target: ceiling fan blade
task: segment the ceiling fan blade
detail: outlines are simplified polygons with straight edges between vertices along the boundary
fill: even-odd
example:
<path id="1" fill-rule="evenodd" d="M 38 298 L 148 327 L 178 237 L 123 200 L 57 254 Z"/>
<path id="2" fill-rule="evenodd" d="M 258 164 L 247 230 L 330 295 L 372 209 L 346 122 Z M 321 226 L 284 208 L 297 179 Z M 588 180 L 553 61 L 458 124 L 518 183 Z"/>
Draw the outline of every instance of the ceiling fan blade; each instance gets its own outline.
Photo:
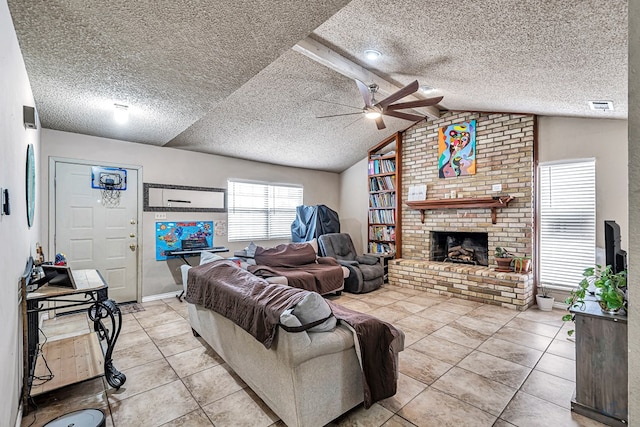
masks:
<path id="1" fill-rule="evenodd" d="M 363 114 L 361 110 L 360 112 L 355 113 L 346 113 L 330 115 L 320 116 L 316 116 L 316 118 L 326 118 L 343 116 L 354 115 L 361 115 Z"/>
<path id="2" fill-rule="evenodd" d="M 375 120 L 378 130 L 381 130 L 386 128 L 385 124 L 382 118 L 383 117 L 379 117 L 375 119 Z"/>
<path id="3" fill-rule="evenodd" d="M 357 85 L 360 92 L 362 96 L 366 107 L 372 107 L 372 96 L 370 88 L 362 82 L 356 79 L 355 80 Z"/>
<path id="4" fill-rule="evenodd" d="M 424 117 L 419 115 L 411 114 L 406 113 L 398 111 L 389 110 L 382 113 L 385 115 L 399 118 L 411 121 L 415 121 L 416 122 L 424 119 Z"/>
<path id="5" fill-rule="evenodd" d="M 430 106 L 437 104 L 443 99 L 443 96 L 438 97 L 413 101 L 388 105 L 386 110 L 394 110 L 410 108 L 414 108 Z"/>
<path id="6" fill-rule="evenodd" d="M 419 87 L 418 81 L 416 80 L 394 93 L 389 96 L 381 101 L 380 101 L 375 105 L 382 107 L 383 109 L 394 102 L 411 94 L 417 91 Z"/>

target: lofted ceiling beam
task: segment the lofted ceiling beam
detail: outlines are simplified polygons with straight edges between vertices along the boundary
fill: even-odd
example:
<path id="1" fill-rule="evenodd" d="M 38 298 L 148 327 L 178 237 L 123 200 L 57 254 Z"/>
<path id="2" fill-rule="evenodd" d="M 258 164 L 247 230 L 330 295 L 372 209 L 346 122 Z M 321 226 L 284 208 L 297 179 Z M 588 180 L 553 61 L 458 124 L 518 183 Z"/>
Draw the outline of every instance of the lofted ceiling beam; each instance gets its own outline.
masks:
<path id="1" fill-rule="evenodd" d="M 295 44 L 292 49 L 325 66 L 351 79 L 357 79 L 368 85 L 374 83 L 379 86 L 378 93 L 387 96 L 395 92 L 401 88 L 364 68 L 339 54 L 314 39 L 308 37 Z M 424 115 L 437 120 L 440 116 L 440 110 L 434 106 L 415 108 L 412 110 Z M 408 100 L 413 100 L 426 99 L 411 95 L 411 96 L 404 97 Z"/>

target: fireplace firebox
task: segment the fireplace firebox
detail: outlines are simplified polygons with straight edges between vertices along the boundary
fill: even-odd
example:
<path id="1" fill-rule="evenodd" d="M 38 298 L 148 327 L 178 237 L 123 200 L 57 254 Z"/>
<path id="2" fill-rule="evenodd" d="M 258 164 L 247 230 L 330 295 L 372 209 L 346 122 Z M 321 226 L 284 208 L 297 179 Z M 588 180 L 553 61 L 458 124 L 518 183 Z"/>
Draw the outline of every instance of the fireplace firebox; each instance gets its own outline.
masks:
<path id="1" fill-rule="evenodd" d="M 439 261 L 488 266 L 488 233 L 476 232 L 460 232 L 438 231 L 432 231 L 430 234 L 431 240 L 430 261 Z"/>

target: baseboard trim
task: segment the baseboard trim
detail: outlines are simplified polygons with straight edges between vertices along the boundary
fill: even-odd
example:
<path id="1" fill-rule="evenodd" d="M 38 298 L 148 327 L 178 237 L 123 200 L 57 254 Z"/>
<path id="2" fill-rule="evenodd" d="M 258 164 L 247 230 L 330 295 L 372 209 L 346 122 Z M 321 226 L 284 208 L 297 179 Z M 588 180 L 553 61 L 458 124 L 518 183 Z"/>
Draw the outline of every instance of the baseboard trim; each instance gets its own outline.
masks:
<path id="1" fill-rule="evenodd" d="M 171 292 L 167 293 L 148 296 L 142 298 L 142 303 L 147 302 L 164 299 L 177 297 L 180 293 L 182 291 L 174 291 L 176 292 Z"/>

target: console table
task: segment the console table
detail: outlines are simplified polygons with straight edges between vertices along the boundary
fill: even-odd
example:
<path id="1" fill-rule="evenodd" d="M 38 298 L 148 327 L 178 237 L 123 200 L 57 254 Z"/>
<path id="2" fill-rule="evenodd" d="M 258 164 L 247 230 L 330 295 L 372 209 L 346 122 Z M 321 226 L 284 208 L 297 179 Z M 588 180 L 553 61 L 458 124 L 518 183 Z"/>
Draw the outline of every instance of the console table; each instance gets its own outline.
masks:
<path id="1" fill-rule="evenodd" d="M 575 318 L 576 354 L 576 394 L 570 405 L 573 411 L 611 426 L 626 426 L 628 418 L 628 376 L 627 316 L 604 314 L 596 301 L 585 301 L 585 306 L 570 309 Z"/>
<path id="2" fill-rule="evenodd" d="M 108 285 L 97 270 L 77 270 L 73 271 L 76 288 L 51 286 L 46 284 L 31 292 L 26 290 L 32 276 L 33 265 L 28 265 L 22 280 L 23 344 L 24 350 L 23 406 L 26 414 L 29 410 L 28 398 L 78 382 L 104 375 L 109 385 L 117 389 L 125 383 L 127 377 L 113 366 L 112 354 L 121 329 L 122 317 L 117 304 L 108 298 Z M 87 307 L 88 318 L 93 322 L 93 331 L 81 335 L 44 343 L 40 346 L 39 331 L 39 317 L 42 312 L 73 307 Z M 53 378 L 41 384 L 34 384 L 34 377 L 48 371 L 50 367 Z M 58 362 L 52 363 L 55 356 Z M 43 358 L 49 363 L 47 367 Z"/>

